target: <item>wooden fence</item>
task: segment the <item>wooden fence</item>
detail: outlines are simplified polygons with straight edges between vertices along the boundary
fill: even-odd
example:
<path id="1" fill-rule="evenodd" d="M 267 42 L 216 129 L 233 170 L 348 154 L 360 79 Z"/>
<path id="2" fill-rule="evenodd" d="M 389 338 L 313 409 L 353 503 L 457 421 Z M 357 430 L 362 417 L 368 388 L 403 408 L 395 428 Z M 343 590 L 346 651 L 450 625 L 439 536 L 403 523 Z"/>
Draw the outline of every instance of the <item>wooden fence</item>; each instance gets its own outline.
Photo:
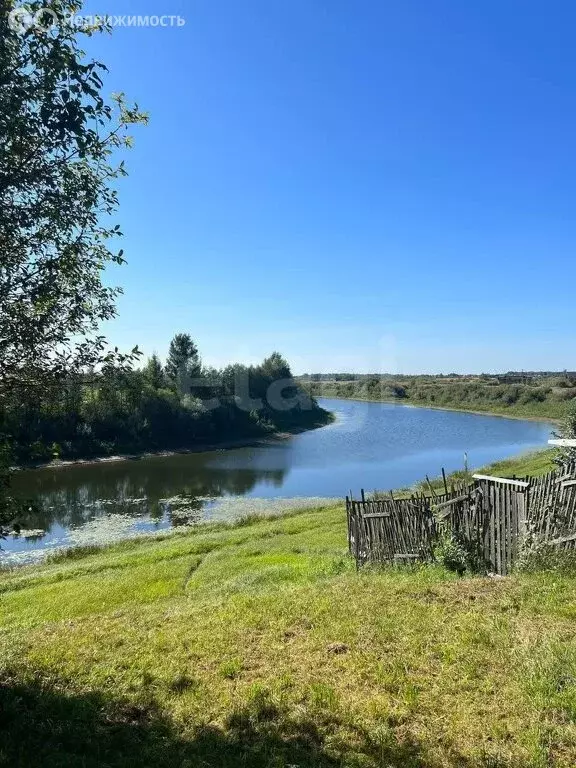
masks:
<path id="1" fill-rule="evenodd" d="M 529 535 L 555 546 L 566 548 L 576 548 L 576 464 L 570 464 L 539 478 L 507 479 L 474 474 L 472 483 L 455 486 L 438 495 L 414 494 L 408 498 L 369 498 L 362 491 L 361 500 L 346 497 L 349 549 L 359 565 L 372 561 L 392 561 L 431 560 L 442 531 L 451 531 L 483 568 L 503 576 L 512 570 L 524 538 Z"/>

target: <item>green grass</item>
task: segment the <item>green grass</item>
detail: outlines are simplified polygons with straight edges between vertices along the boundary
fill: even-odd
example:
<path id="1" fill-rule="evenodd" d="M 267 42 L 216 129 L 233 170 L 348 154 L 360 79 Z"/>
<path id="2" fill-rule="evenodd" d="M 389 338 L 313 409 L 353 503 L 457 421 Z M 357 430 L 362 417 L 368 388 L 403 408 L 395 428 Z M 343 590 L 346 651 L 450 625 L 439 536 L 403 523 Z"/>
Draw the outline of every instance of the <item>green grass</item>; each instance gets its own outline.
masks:
<path id="1" fill-rule="evenodd" d="M 336 768 L 435 767 L 474 768 L 539 768 L 576 764 L 576 578 L 547 574 L 515 576 L 507 579 L 458 578 L 436 567 L 356 571 L 346 552 L 345 514 L 341 505 L 272 519 L 244 521 L 244 525 L 208 527 L 154 541 L 126 542 L 98 551 L 78 552 L 43 565 L 0 575 L 0 697 L 3 734 L 0 744 L 0 766 L 131 766 L 207 768 Z"/>
<path id="2" fill-rule="evenodd" d="M 553 470 L 558 466 L 554 463 L 554 459 L 558 454 L 558 449 L 549 449 L 521 455 L 493 463 L 481 470 L 484 473 L 498 476 L 511 478 L 515 476 L 519 478 L 529 476 L 538 477 Z"/>
<path id="3" fill-rule="evenodd" d="M 554 460 L 558 455 L 558 449 L 546 449 L 520 455 L 493 463 L 480 468 L 471 468 L 467 471 L 463 469 L 449 474 L 446 479 L 448 487 L 473 481 L 473 474 L 480 473 L 499 477 L 510 478 L 538 477 L 554 470 L 558 466 Z M 400 489 L 394 492 L 394 496 L 398 498 L 409 496 L 414 492 L 430 494 L 444 492 L 444 479 L 440 476 L 418 482 L 415 486 Z M 389 496 L 389 491 L 383 490 L 376 490 L 374 495 L 384 497 Z"/>

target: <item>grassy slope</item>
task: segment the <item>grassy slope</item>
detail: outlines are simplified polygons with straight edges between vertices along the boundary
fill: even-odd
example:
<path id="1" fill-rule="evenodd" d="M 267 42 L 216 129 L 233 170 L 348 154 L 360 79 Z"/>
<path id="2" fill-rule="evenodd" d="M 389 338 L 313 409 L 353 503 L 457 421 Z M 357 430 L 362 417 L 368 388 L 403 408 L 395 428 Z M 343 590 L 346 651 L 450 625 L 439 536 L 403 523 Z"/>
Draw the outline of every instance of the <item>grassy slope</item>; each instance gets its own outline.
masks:
<path id="1" fill-rule="evenodd" d="M 511 458 L 498 461 L 477 470 L 473 469 L 467 472 L 463 470 L 452 473 L 447 477 L 448 486 L 457 481 L 472 482 L 474 472 L 500 477 L 521 478 L 530 476 L 535 477 L 543 475 L 557 468 L 554 459 L 558 454 L 557 449 L 547 449 L 539 451 L 525 453 Z M 430 483 L 436 492 L 443 491 L 444 485 L 442 477 L 431 478 Z M 420 492 L 429 491 L 430 486 L 426 480 L 418 483 L 414 488 Z M 402 489 L 402 496 L 411 493 L 414 489 Z"/>
<path id="2" fill-rule="evenodd" d="M 482 473 L 505 477 L 517 476 L 515 477 L 531 476 L 536 477 L 548 473 L 557 467 L 553 460 L 558 454 L 558 449 L 549 449 L 525 454 L 496 462 L 480 470 Z"/>
<path id="3" fill-rule="evenodd" d="M 552 575 L 524 576 L 500 580 L 458 579 L 437 568 L 357 573 L 346 554 L 344 510 L 339 506 L 231 528 L 211 527 L 157 541 L 129 542 L 83 557 L 5 574 L 0 577 L 2 711 L 4 734 L 0 743 L 0 765 L 86 766 L 278 767 L 458 766 L 462 768 L 572 766 L 576 763 L 576 580 Z"/>

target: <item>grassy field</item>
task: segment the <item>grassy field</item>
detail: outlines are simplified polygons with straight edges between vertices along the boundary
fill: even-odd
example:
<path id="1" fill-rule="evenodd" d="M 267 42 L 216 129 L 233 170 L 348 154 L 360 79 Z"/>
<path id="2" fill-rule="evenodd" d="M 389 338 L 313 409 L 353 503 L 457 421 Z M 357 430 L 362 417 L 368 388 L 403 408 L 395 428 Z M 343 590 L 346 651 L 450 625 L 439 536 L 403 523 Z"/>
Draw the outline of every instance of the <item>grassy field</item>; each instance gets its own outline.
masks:
<path id="1" fill-rule="evenodd" d="M 97 552 L 74 553 L 47 564 L 0 575 L 1 719 L 0 766 L 165 766 L 187 768 L 289 768 L 374 768 L 418 766 L 468 768 L 572 767 L 576 762 L 576 579 L 556 574 L 520 575 L 505 579 L 459 578 L 433 565 L 417 570 L 356 571 L 346 552 L 345 517 L 342 505 L 268 520 L 247 520 L 233 527 L 207 527 L 155 541 L 128 542 Z"/>

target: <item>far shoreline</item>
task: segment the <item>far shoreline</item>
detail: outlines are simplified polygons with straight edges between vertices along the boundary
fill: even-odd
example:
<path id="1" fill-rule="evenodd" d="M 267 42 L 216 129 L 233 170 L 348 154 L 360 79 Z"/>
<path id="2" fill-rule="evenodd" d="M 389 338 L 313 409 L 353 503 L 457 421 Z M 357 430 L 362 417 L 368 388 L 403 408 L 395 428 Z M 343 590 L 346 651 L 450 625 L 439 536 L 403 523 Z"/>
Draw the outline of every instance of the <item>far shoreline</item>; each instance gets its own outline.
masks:
<path id="1" fill-rule="evenodd" d="M 297 427 L 267 434 L 210 443 L 204 443 L 186 448 L 118 454 L 107 456 L 97 456 L 68 459 L 55 459 L 48 461 L 18 465 L 11 467 L 11 471 L 16 472 L 51 469 L 63 469 L 78 466 L 98 465 L 126 461 L 135 461 L 152 458 L 157 458 L 220 451 L 226 451 L 240 448 L 255 447 L 285 440 L 295 435 L 328 426 L 335 421 L 335 415 L 330 413 L 330 418 L 324 423 L 317 423 L 308 427 Z"/>
<path id="2" fill-rule="evenodd" d="M 97 465 L 127 461 L 132 461 L 218 451 L 226 451 L 241 448 L 255 447 L 289 439 L 290 437 L 327 426 L 336 421 L 336 414 L 330 413 L 330 418 L 324 423 L 318 423 L 308 427 L 298 427 L 272 433 L 211 443 L 203 443 L 185 448 L 118 454 L 107 456 L 93 456 L 65 459 L 55 459 L 48 461 L 11 466 L 11 471 L 22 472 L 33 470 L 62 469 L 71 467 Z M 536 415 L 526 416 L 515 414 L 507 414 L 454 407 L 426 405 L 409 402 L 401 402 L 396 399 L 374 399 L 355 397 L 345 397 L 333 395 L 314 395 L 319 399 L 382 404 L 390 404 L 400 407 L 426 409 L 461 413 L 498 418 L 546 423 L 556 426 L 562 424 L 560 419 Z"/>
<path id="3" fill-rule="evenodd" d="M 456 407 L 442 406 L 437 406 L 410 402 L 402 402 L 397 399 L 377 399 L 354 397 L 345 397 L 333 395 L 313 395 L 319 399 L 324 399 L 361 402 L 370 403 L 378 403 L 391 404 L 403 407 L 411 407 L 425 409 L 456 412 L 495 417 L 507 419 L 520 420 L 554 424 L 558 427 L 563 421 L 559 418 L 536 415 L 529 416 L 525 415 L 498 413 L 499 412 L 476 410 Z"/>

